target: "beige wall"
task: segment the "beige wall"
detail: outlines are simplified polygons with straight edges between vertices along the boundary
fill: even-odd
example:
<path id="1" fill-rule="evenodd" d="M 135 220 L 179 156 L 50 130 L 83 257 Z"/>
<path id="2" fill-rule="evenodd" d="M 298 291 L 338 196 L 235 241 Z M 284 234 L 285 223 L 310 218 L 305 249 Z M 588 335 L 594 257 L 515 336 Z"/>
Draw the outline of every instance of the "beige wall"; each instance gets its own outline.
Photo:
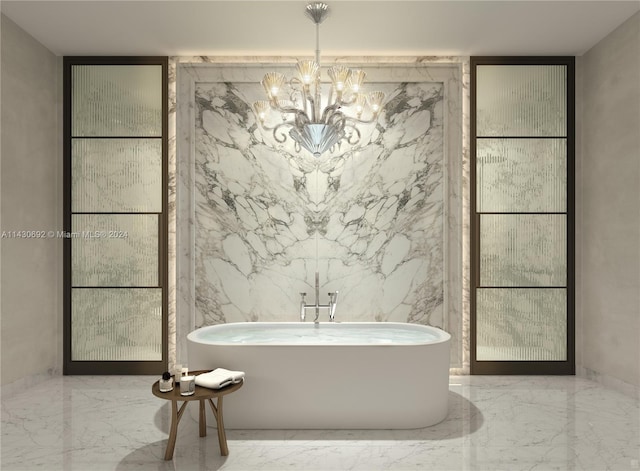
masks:
<path id="1" fill-rule="evenodd" d="M 1 149 L 0 225 L 2 231 L 41 230 L 62 230 L 62 208 L 61 103 L 60 59 L 53 54 L 2 14 L 1 21 Z M 0 275 L 1 311 L 1 385 L 4 393 L 13 386 L 32 382 L 52 374 L 60 374 L 62 366 L 62 239 L 51 237 L 36 239 L 10 238 L 5 234 L 1 241 L 1 271 Z"/>
<path id="2" fill-rule="evenodd" d="M 581 58 L 578 70 L 582 73 L 577 92 L 581 102 L 582 128 L 578 134 L 579 160 L 577 167 L 577 225 L 576 229 L 577 259 L 577 312 L 579 332 L 582 343 L 578 358 L 578 372 L 609 385 L 632 390 L 640 385 L 640 14 L 637 13 L 590 50 Z"/>

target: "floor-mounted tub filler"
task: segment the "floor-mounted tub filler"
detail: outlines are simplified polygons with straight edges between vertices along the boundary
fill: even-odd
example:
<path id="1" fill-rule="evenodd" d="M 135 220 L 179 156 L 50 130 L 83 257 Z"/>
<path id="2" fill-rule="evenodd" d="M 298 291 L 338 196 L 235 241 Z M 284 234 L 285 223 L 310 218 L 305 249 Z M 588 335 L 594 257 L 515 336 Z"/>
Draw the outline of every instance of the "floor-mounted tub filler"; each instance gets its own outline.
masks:
<path id="1" fill-rule="evenodd" d="M 191 371 L 219 367 L 246 372 L 244 387 L 225 403 L 225 426 L 234 429 L 411 429 L 433 425 L 445 419 L 448 410 L 450 335 L 435 327 L 403 323 L 301 323 L 261 322 L 257 323 L 232 323 L 203 327 L 188 334 L 188 363 Z"/>

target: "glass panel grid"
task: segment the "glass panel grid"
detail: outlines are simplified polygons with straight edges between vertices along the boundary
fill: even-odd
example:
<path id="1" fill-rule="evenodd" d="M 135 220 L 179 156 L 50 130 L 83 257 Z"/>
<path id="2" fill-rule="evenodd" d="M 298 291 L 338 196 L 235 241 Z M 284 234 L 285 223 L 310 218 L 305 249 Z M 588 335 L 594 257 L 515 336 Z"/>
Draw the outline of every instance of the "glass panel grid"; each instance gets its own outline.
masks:
<path id="1" fill-rule="evenodd" d="M 71 315 L 72 327 L 72 351 L 72 361 L 162 361 L 162 288 L 150 289 L 127 288 L 123 289 L 91 288 L 74 288 L 72 292 L 72 311 Z"/>
<path id="2" fill-rule="evenodd" d="M 72 218 L 72 286 L 134 286 L 138 287 L 159 286 L 159 216 L 155 214 L 74 214 Z"/>
<path id="3" fill-rule="evenodd" d="M 162 65 L 79 65 L 72 67 L 72 137 L 87 136 L 162 136 Z"/>
<path id="4" fill-rule="evenodd" d="M 549 371 L 572 371 L 572 365 L 550 364 L 572 360 L 574 352 L 567 350 L 574 342 L 568 336 L 573 320 L 567 293 L 571 292 L 567 247 L 573 212 L 569 194 L 573 177 L 570 173 L 573 143 L 572 95 L 573 63 L 570 59 L 544 64 L 545 58 L 501 59 L 498 64 L 486 64 L 486 58 L 471 58 L 475 81 L 472 94 L 475 110 L 473 136 L 475 146 L 474 217 L 476 247 L 473 316 L 475 327 L 473 373 L 512 374 Z M 529 362 L 526 366 L 515 366 L 519 362 Z"/>
<path id="5" fill-rule="evenodd" d="M 489 287 L 507 286 L 522 287 L 532 286 L 559 287 L 566 286 L 566 216 L 551 214 L 522 215 L 516 214 L 482 214 L 480 218 L 480 286 Z"/>
<path id="6" fill-rule="evenodd" d="M 166 345 L 162 333 L 166 325 L 164 297 L 166 271 L 162 266 L 164 247 L 160 224 L 164 219 L 164 147 L 167 143 L 163 130 L 167 120 L 163 86 L 167 63 L 166 58 L 122 58 L 65 59 L 65 116 L 72 123 L 65 137 L 65 147 L 71 151 L 65 155 L 65 174 L 71 180 L 65 213 L 71 219 L 70 238 L 65 245 L 65 256 L 72 267 L 64 286 L 68 295 L 65 307 L 65 329 L 69 335 L 65 355 L 65 373 L 86 372 L 95 367 L 97 372 L 128 373 L 135 371 L 157 372 L 157 362 L 162 362 Z M 125 362 L 133 363 L 99 366 L 95 362 Z"/>
<path id="7" fill-rule="evenodd" d="M 476 360 L 481 361 L 565 361 L 567 357 L 566 343 L 567 335 L 567 308 L 566 289 L 518 289 L 514 288 L 502 289 L 478 288 L 476 292 Z"/>
<path id="8" fill-rule="evenodd" d="M 567 66 L 560 65 L 478 65 L 476 69 L 476 130 L 477 136 L 567 136 Z"/>
<path id="9" fill-rule="evenodd" d="M 162 141 L 158 139 L 73 139 L 71 160 L 72 172 L 72 212 L 162 212 Z"/>
<path id="10" fill-rule="evenodd" d="M 567 146 L 566 139 L 508 139 L 493 138 L 478 140 L 476 148 L 476 203 L 478 212 L 566 212 L 567 194 L 566 182 L 567 162 L 566 158 Z"/>

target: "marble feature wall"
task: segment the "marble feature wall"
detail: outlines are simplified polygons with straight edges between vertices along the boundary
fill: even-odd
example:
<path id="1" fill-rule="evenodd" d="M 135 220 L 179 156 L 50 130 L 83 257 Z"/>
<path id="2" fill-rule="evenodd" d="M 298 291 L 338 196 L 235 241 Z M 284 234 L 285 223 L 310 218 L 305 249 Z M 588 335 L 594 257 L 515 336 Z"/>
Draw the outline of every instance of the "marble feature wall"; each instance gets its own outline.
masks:
<path id="1" fill-rule="evenodd" d="M 170 90 L 176 115 L 176 307 L 177 361 L 185 361 L 184 335 L 194 328 L 215 323 L 243 321 L 298 321 L 300 292 L 307 292 L 307 302 L 314 302 L 314 272 L 320 272 L 320 303 L 327 303 L 329 291 L 340 290 L 337 318 L 344 321 L 397 321 L 436 325 L 450 332 L 454 339 L 452 366 L 462 371 L 468 362 L 462 343 L 463 320 L 462 311 L 462 180 L 466 147 L 463 143 L 463 84 L 461 63 L 401 64 L 364 64 L 369 89 L 382 89 L 387 95 L 387 106 L 378 123 L 364 127 L 361 145 L 356 148 L 345 146 L 317 159 L 302 150 L 298 154 L 291 143 L 280 144 L 256 124 L 250 104 L 264 96 L 259 82 L 266 71 L 276 68 L 291 74 L 291 64 L 220 64 L 206 58 L 172 60 L 169 77 L 177 79 Z"/>
<path id="2" fill-rule="evenodd" d="M 327 303 L 326 292 L 339 290 L 339 319 L 353 321 L 408 321 L 443 326 L 443 263 L 443 87 L 441 83 L 390 84 L 382 88 L 390 99 L 378 125 L 369 125 L 364 131 L 360 151 L 346 147 L 317 159 L 304 151 L 296 153 L 291 142 L 279 146 L 272 134 L 257 127 L 250 104 L 261 94 L 260 84 L 199 83 L 195 91 L 195 315 L 196 327 L 227 322 L 254 321 L 297 321 L 299 292 L 308 292 L 313 303 L 314 272 L 320 272 L 321 303 Z"/>

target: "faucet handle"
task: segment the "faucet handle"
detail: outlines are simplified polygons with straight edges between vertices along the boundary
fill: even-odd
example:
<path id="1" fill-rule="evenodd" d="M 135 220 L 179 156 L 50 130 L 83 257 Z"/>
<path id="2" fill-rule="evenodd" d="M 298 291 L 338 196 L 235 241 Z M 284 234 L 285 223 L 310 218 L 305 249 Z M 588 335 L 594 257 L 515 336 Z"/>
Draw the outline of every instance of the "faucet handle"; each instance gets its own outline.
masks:
<path id="1" fill-rule="evenodd" d="M 330 293 L 330 308 L 329 312 L 330 322 L 334 322 L 335 318 L 335 314 L 337 305 L 338 290 L 334 291 L 336 292 Z"/>
<path id="2" fill-rule="evenodd" d="M 304 301 L 305 297 L 307 293 L 305 292 L 301 292 L 299 293 L 303 301 Z"/>

